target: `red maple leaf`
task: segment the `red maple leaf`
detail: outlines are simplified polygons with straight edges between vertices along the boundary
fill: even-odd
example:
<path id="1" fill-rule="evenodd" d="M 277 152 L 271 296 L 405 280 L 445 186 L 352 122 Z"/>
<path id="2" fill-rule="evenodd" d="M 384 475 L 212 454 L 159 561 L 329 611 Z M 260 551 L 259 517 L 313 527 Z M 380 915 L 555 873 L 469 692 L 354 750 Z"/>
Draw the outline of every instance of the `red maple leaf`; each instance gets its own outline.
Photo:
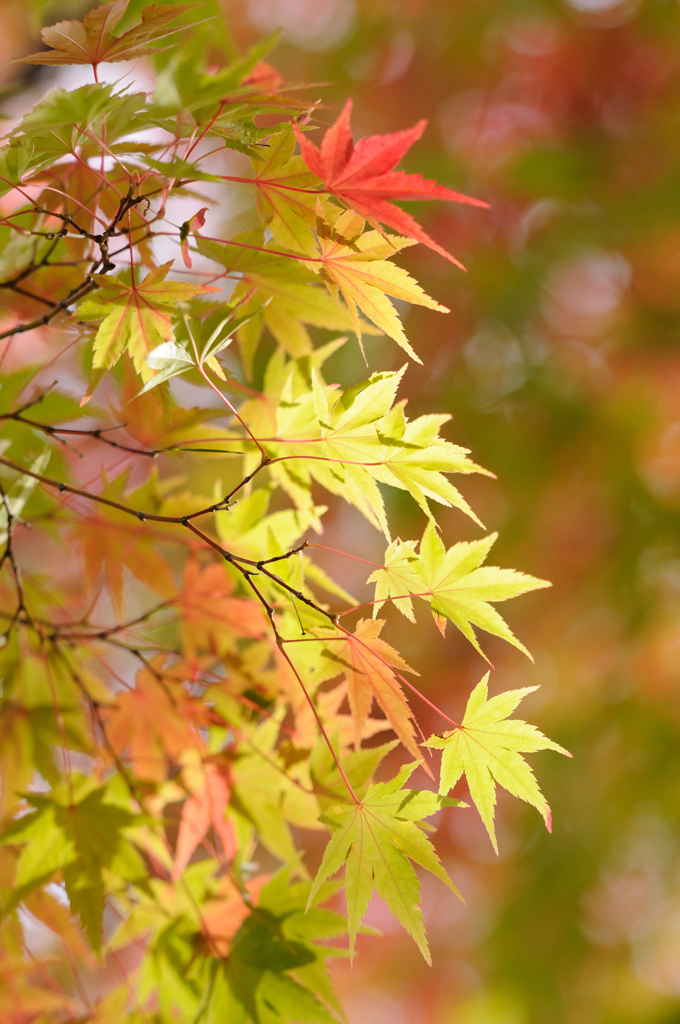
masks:
<path id="1" fill-rule="evenodd" d="M 349 99 L 336 122 L 327 130 L 319 149 L 294 125 L 303 158 L 309 169 L 324 181 L 326 189 L 365 218 L 375 227 L 381 222 L 403 235 L 413 238 L 433 249 L 463 269 L 463 265 L 433 240 L 410 214 L 393 204 L 390 200 L 410 200 L 441 199 L 487 208 L 489 204 L 447 188 L 418 174 L 394 170 L 395 166 L 423 133 L 428 121 L 422 120 L 408 130 L 361 139 L 355 147 L 350 128 L 352 103 Z"/>

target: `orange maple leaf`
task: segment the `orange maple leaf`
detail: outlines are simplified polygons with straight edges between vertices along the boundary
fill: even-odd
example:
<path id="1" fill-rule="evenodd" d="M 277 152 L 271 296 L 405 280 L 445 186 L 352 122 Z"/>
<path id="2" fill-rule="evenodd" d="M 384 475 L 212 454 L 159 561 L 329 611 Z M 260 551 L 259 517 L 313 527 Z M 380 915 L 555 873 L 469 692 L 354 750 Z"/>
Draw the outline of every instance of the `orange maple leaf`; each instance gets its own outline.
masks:
<path id="1" fill-rule="evenodd" d="M 328 691 L 319 694 L 317 700 L 318 710 L 329 735 L 337 735 L 340 746 L 345 747 L 352 743 L 356 734 L 355 729 L 355 723 L 352 715 L 340 713 L 340 708 L 347 694 L 347 681 L 342 681 L 339 685 Z M 390 728 L 390 722 L 385 718 L 368 717 L 363 721 L 362 732 L 362 741 Z"/>
<path id="2" fill-rule="evenodd" d="M 221 879 L 217 897 L 206 904 L 201 913 L 201 929 L 213 955 L 224 957 L 228 955 L 231 940 L 251 911 L 242 894 L 231 877 L 227 876 Z M 246 882 L 246 889 L 254 905 L 257 901 L 260 891 L 270 878 L 266 875 L 261 875 Z"/>
<path id="3" fill-rule="evenodd" d="M 358 622 L 354 633 L 330 642 L 325 655 L 340 663 L 344 669 L 351 714 L 354 720 L 354 748 L 359 747 L 374 699 L 384 713 L 396 735 L 413 756 L 420 759 L 413 723 L 413 713 L 392 668 L 418 675 L 389 644 L 378 638 L 385 621 L 363 619 Z"/>
<path id="4" fill-rule="evenodd" d="M 224 432 L 205 423 L 215 415 L 214 409 L 188 408 L 173 405 L 170 401 L 159 402 L 157 393 L 151 392 L 139 394 L 139 380 L 130 363 L 126 362 L 123 369 L 123 382 L 119 399 L 112 412 L 118 421 L 125 424 L 124 431 L 145 449 L 156 449 L 177 444 L 224 437 Z M 111 438 L 127 443 L 122 430 L 118 433 L 111 433 Z"/>
<path id="5" fill-rule="evenodd" d="M 183 751 L 190 749 L 203 750 L 203 744 L 196 726 L 205 723 L 206 708 L 186 694 L 169 680 L 163 686 L 151 670 L 143 669 L 136 676 L 134 689 L 117 693 L 113 706 L 105 708 L 102 713 L 108 741 L 118 755 L 126 752 L 136 777 L 154 782 L 162 782 L 166 777 L 169 760 L 176 760 Z M 152 669 L 158 665 L 158 659 L 154 659 Z"/>
<path id="6" fill-rule="evenodd" d="M 202 569 L 196 559 L 189 559 L 186 564 L 179 604 L 183 620 L 181 630 L 183 646 L 189 656 L 193 656 L 198 649 L 220 654 L 233 648 L 235 636 L 257 639 L 266 636 L 267 623 L 261 606 L 255 601 L 248 598 L 232 596 L 233 585 L 225 569 L 221 564 L 213 563 Z"/>
<path id="7" fill-rule="evenodd" d="M 202 768 L 202 778 L 197 788 L 193 790 L 184 803 L 175 854 L 175 858 L 172 875 L 173 879 L 179 878 L 185 869 L 198 845 L 212 826 L 220 839 L 227 859 L 232 860 L 237 850 L 237 841 L 233 822 L 224 818 L 230 795 L 230 786 L 226 771 L 223 767 L 214 763 L 205 763 Z"/>
<path id="8" fill-rule="evenodd" d="M 174 595 L 176 587 L 170 567 L 149 542 L 149 529 L 144 524 L 117 522 L 96 512 L 89 516 L 81 518 L 71 530 L 71 536 L 81 548 L 84 581 L 89 588 L 94 587 L 101 572 L 119 610 L 122 606 L 124 571 L 125 566 L 141 582 L 163 597 L 170 597 Z"/>
<path id="9" fill-rule="evenodd" d="M 337 744 L 342 751 L 354 742 L 356 731 L 353 716 L 339 711 L 347 696 L 347 683 L 342 681 L 330 691 L 318 692 L 316 699 L 316 706 L 328 734 Z M 303 697 L 303 701 L 292 701 L 295 718 L 295 728 L 290 740 L 299 748 L 312 748 L 318 737 L 318 726 L 314 715 L 307 701 Z M 370 717 L 365 719 L 362 729 L 362 741 L 391 728 L 389 721 L 385 718 Z M 282 661 L 282 671 L 288 664 Z M 297 683 L 297 679 L 290 682 Z"/>

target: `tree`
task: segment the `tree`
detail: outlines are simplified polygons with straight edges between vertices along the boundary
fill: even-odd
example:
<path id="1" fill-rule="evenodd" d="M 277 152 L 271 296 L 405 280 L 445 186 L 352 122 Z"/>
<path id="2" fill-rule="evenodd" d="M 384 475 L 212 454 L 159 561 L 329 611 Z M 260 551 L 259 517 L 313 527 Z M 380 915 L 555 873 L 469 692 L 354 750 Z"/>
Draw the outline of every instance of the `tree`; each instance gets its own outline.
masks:
<path id="1" fill-rule="evenodd" d="M 42 31 L 47 49 L 23 59 L 30 64 L 91 65 L 93 82 L 71 90 L 53 88 L 8 134 L 0 153 L 2 281 L 6 301 L 0 422 L 2 713 L 0 741 L 3 970 L 0 1019 L 310 1022 L 343 1019 L 326 965 L 345 948 L 329 941 L 348 933 L 350 957 L 374 888 L 429 959 L 415 864 L 455 890 L 428 837 L 427 819 L 443 808 L 465 806 L 449 795 L 463 774 L 493 843 L 496 783 L 538 808 L 550 828 L 550 811 L 521 753 L 560 747 L 511 714 L 528 689 L 487 697 L 487 675 L 473 691 L 460 722 L 432 704 L 410 679 L 417 674 L 382 636 L 384 607 L 415 623 L 413 599 L 428 604 L 442 634 L 450 620 L 484 657 L 476 629 L 497 635 L 528 654 L 493 605 L 548 584 L 510 569 L 485 566 L 495 535 L 445 548 L 434 516 L 435 505 L 454 506 L 482 526 L 449 475 L 486 472 L 441 434 L 448 415 L 407 416 L 399 390 L 404 372 L 364 371 L 363 336 L 385 334 L 417 361 L 391 298 L 445 312 L 393 258 L 418 241 L 455 261 L 395 201 L 427 198 L 486 205 L 396 167 L 425 126 L 352 142 L 349 103 L 316 145 L 310 138 L 317 107 L 265 62 L 274 38 L 232 61 L 209 5 L 145 6 L 137 23 L 120 0 Z M 323 529 L 324 500 L 351 504 L 386 538 L 385 562 L 367 567 L 375 598 L 359 604 L 312 559 Z M 158 68 L 153 94 L 99 80 L 98 66 L 144 56 Z M 386 493 L 401 489 L 423 510 L 421 539 L 391 539 Z M 226 238 L 218 205 L 229 187 L 252 192 L 259 223 Z M 344 390 L 327 381 L 326 362 L 355 334 L 358 383 Z M 25 937 L 27 914 L 59 937 L 57 964 L 35 957 Z M 442 720 L 442 733 L 419 740 L 414 703 L 427 702 Z M 409 758 L 391 779 L 380 764 L 397 747 Z M 94 1002 L 79 980 L 83 969 L 101 973 Z M 21 352 L 21 336 L 28 333 L 41 345 L 32 361 Z M 315 878 L 313 831 L 327 838 Z M 438 786 L 430 762 L 429 748 L 443 750 Z M 409 782 L 420 765 L 423 789 Z"/>

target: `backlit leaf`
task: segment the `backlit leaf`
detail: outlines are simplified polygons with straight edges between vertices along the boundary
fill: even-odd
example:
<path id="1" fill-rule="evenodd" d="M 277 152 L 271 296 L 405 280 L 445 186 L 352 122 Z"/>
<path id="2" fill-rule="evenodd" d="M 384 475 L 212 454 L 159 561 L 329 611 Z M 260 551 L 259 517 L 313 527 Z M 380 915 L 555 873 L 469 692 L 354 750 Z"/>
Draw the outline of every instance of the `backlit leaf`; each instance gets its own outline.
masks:
<path id="1" fill-rule="evenodd" d="M 403 789 L 404 784 L 417 766 L 418 762 L 405 768 L 390 782 L 373 784 L 360 804 L 347 804 L 330 807 L 322 818 L 333 830 L 310 895 L 311 900 L 321 884 L 344 865 L 350 941 L 350 956 L 353 956 L 355 939 L 361 921 L 365 914 L 374 888 L 400 922 L 413 938 L 427 962 L 431 962 L 423 925 L 419 881 L 409 861 L 414 862 L 433 874 L 457 894 L 457 890 L 445 872 L 433 847 L 417 824 L 446 805 L 454 806 L 459 802 L 424 791 Z"/>
<path id="2" fill-rule="evenodd" d="M 165 280 L 172 265 L 171 261 L 151 271 L 140 282 L 135 278 L 128 281 L 121 277 L 95 275 L 95 280 L 99 286 L 98 290 L 85 298 L 76 309 L 81 320 L 102 320 L 94 340 L 93 369 L 108 369 L 114 366 L 124 352 L 128 351 L 138 372 L 145 382 L 151 378 L 152 372 L 146 361 L 148 354 L 163 341 L 173 341 L 172 312 L 177 305 L 211 289 L 204 286 Z"/>
<path id="3" fill-rule="evenodd" d="M 311 171 L 324 181 L 327 191 L 337 196 L 354 210 L 373 224 L 380 222 L 407 236 L 425 244 L 458 265 L 463 266 L 433 240 L 411 216 L 390 201 L 396 199 L 406 200 L 441 199 L 487 208 L 487 203 L 451 190 L 426 179 L 421 175 L 395 171 L 395 166 L 422 134 L 427 124 L 423 119 L 409 130 L 362 139 L 355 148 L 350 128 L 352 102 L 348 100 L 336 122 L 326 132 L 319 151 L 296 125 L 296 132 L 304 160 Z"/>
<path id="4" fill-rule="evenodd" d="M 494 825 L 495 789 L 497 783 L 514 795 L 536 807 L 543 816 L 547 828 L 550 832 L 552 819 L 550 809 L 538 786 L 532 771 L 520 753 L 551 749 L 571 757 L 568 751 L 547 738 L 535 727 L 522 721 L 508 718 L 523 698 L 538 687 L 530 687 L 505 692 L 488 700 L 488 672 L 473 691 L 468 701 L 464 717 L 460 726 L 439 736 L 431 736 L 425 745 L 443 750 L 439 793 L 446 795 L 465 773 L 471 796 L 489 833 L 494 849 L 498 852 Z"/>
<path id="5" fill-rule="evenodd" d="M 484 657 L 473 627 L 476 626 L 504 639 L 530 657 L 526 648 L 514 635 L 492 604 L 538 589 L 550 586 L 549 582 L 509 569 L 481 566 L 498 534 L 492 534 L 482 540 L 455 544 L 447 551 L 430 521 L 421 540 L 419 555 L 415 553 L 415 542 L 396 542 L 386 551 L 385 568 L 376 569 L 368 579 L 376 584 L 375 615 L 386 599 L 396 597 L 395 604 L 409 617 L 412 607 L 408 594 L 412 594 L 428 602 L 436 622 L 443 634 L 447 618 L 454 623 Z"/>

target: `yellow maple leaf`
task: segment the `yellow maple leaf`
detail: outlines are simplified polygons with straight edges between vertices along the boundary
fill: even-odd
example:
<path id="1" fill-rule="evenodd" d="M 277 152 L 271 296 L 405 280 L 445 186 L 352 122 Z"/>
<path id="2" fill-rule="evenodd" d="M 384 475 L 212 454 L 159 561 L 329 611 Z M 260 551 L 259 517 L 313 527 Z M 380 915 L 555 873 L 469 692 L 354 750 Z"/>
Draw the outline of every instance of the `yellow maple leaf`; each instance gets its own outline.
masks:
<path id="1" fill-rule="evenodd" d="M 348 307 L 357 336 L 361 345 L 361 326 L 358 310 L 398 343 L 417 362 L 422 363 L 409 343 L 396 310 L 388 296 L 443 312 L 450 311 L 430 297 L 404 269 L 388 261 L 388 257 L 393 256 L 403 248 L 415 244 L 414 240 L 395 236 L 386 236 L 374 229 L 362 234 L 365 223 L 364 219 L 350 210 L 340 215 L 332 226 L 327 220 L 320 218 L 317 223 L 317 236 L 321 257 L 319 271 L 333 294 L 340 292 Z M 312 262 L 309 269 L 316 269 Z"/>
<path id="2" fill-rule="evenodd" d="M 543 735 L 537 728 L 523 721 L 507 719 L 523 698 L 538 687 L 523 688 L 505 692 L 488 700 L 488 672 L 473 691 L 468 701 L 462 724 L 441 736 L 432 736 L 424 745 L 443 750 L 439 794 L 446 795 L 465 773 L 471 796 L 489 833 L 494 849 L 498 852 L 494 823 L 496 783 L 538 809 L 550 832 L 552 819 L 549 806 L 539 788 L 532 771 L 520 753 L 551 749 L 571 757 L 569 752 Z"/>
<path id="3" fill-rule="evenodd" d="M 154 269 L 141 281 L 103 275 L 95 275 L 93 279 L 99 286 L 98 290 L 85 298 L 76 309 L 80 320 L 102 320 L 94 340 L 93 369 L 111 369 L 125 351 L 129 352 L 136 370 L 145 382 L 152 378 L 153 372 L 146 362 L 147 354 L 159 344 L 173 339 L 172 315 L 175 306 L 204 292 L 215 291 L 214 288 L 182 282 L 165 280 L 172 265 L 172 261 Z"/>

